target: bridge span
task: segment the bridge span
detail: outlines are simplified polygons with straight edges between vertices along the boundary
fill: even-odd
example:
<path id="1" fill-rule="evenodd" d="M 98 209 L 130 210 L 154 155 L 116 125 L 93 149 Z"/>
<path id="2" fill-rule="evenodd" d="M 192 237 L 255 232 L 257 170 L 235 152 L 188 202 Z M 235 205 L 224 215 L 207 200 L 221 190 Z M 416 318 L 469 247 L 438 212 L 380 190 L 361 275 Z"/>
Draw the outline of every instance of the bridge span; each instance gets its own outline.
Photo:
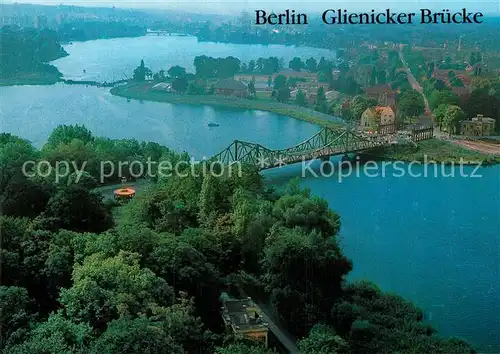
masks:
<path id="1" fill-rule="evenodd" d="M 259 170 L 263 170 L 315 159 L 325 159 L 332 156 L 364 151 L 379 147 L 383 147 L 433 138 L 433 127 L 427 127 L 416 130 L 398 132 L 395 125 L 390 127 L 384 126 L 383 133 L 369 134 L 349 128 L 323 128 L 316 134 L 302 142 L 292 147 L 276 150 L 268 148 L 260 144 L 236 140 L 225 149 L 212 158 L 226 166 L 239 162 L 245 164 L 256 166 Z"/>

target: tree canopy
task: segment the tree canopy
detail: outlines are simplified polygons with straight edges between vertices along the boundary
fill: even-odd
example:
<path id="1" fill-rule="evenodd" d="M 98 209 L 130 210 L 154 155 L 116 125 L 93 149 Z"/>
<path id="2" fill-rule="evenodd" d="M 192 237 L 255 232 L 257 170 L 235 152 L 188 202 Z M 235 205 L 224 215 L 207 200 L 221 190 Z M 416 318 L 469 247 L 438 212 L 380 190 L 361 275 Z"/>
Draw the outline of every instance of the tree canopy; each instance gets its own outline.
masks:
<path id="1" fill-rule="evenodd" d="M 415 117 L 420 115 L 424 112 L 425 106 L 424 100 L 422 96 L 418 91 L 414 90 L 404 90 L 398 95 L 397 99 L 398 105 L 398 109 L 404 117 Z"/>
<path id="2" fill-rule="evenodd" d="M 313 196 L 296 181 L 281 190 L 268 185 L 255 167 L 243 166 L 240 174 L 221 167 L 219 178 L 208 173 L 196 164 L 194 174 L 157 177 L 148 189 L 125 205 L 109 207 L 91 183 L 78 184 L 70 174 L 63 184 L 49 176 L 27 179 L 15 189 L 16 174 L 8 179 L 7 205 L 15 205 L 10 199 L 21 194 L 24 185 L 47 186 L 46 195 L 40 195 L 35 208 L 10 207 L 10 215 L 0 215 L 2 285 L 0 289 L 0 351 L 7 353 L 104 353 L 271 354 L 274 350 L 251 340 L 227 334 L 220 312 L 222 291 L 238 298 L 250 295 L 259 304 L 266 303 L 279 325 L 298 338 L 301 352 L 311 354 L 395 352 L 455 353 L 474 353 L 473 349 L 466 343 L 457 339 L 443 339 L 430 327 L 422 322 L 422 311 L 396 295 L 385 294 L 371 284 L 347 282 L 347 277 L 353 266 L 339 245 L 340 218 L 323 199 Z M 98 161 L 103 158 L 152 158 L 158 161 L 189 161 L 188 154 L 178 154 L 157 144 L 95 138 L 83 127 L 63 128 L 53 134 L 52 143 L 40 152 L 30 148 L 24 140 L 8 135 L 0 135 L 3 166 L 10 172 L 19 163 L 12 151 L 24 152 L 25 156 L 42 155 L 68 159 L 77 156 L 92 156 Z M 444 116 L 445 122 L 458 115 L 457 107 L 449 106 Z M 25 196 L 36 195 L 29 190 Z"/>

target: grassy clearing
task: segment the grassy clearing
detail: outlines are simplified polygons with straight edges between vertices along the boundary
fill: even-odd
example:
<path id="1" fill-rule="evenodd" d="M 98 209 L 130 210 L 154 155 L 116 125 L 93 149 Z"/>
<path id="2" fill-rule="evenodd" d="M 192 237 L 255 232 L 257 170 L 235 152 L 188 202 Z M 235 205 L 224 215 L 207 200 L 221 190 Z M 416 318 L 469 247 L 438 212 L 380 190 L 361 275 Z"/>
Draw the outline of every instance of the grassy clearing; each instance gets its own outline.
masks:
<path id="1" fill-rule="evenodd" d="M 484 164 L 496 164 L 500 163 L 500 156 L 490 155 L 468 149 L 449 142 L 437 139 L 428 140 L 420 142 L 416 147 L 412 146 L 400 146 L 382 149 L 376 152 L 376 155 L 385 158 L 406 161 L 435 161 L 441 163 L 455 163 L 459 162 L 475 164 L 481 162 Z"/>
<path id="2" fill-rule="evenodd" d="M 15 77 L 5 78 L 0 78 L 0 86 L 5 86 L 26 85 L 52 85 L 60 81 L 60 77 L 56 75 L 52 75 L 41 73 L 26 73 L 24 74 L 20 74 Z"/>

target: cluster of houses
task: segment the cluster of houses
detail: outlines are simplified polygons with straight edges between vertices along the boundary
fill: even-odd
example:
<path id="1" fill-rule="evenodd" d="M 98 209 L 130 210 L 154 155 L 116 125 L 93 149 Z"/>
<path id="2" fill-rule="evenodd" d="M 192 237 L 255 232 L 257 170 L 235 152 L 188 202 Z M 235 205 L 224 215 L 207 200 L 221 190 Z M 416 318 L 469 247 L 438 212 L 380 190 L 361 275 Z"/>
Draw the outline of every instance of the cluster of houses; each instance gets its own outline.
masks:
<path id="1" fill-rule="evenodd" d="M 361 128 L 366 129 L 370 129 L 375 128 L 379 126 L 384 125 L 394 124 L 396 121 L 396 117 L 394 112 L 392 108 L 388 106 L 374 106 L 366 109 L 362 114 L 360 124 Z"/>
<path id="2" fill-rule="evenodd" d="M 465 70 L 443 69 L 435 68 L 433 72 L 431 77 L 442 82 L 451 89 L 453 93 L 459 97 L 462 102 L 464 102 L 469 98 L 472 91 L 470 85 L 472 80 L 470 74 L 473 71 L 478 70 L 478 65 L 472 66 L 469 65 Z M 452 84 L 452 78 L 456 78 L 455 77 L 461 80 L 464 86 L 457 86 Z M 453 73 L 450 78 L 450 72 Z"/>
<path id="3" fill-rule="evenodd" d="M 303 92 L 307 101 L 310 105 L 314 105 L 317 101 L 317 94 L 319 87 L 323 87 L 325 94 L 328 100 L 330 95 L 337 93 L 329 90 L 329 85 L 325 83 L 320 83 L 315 80 L 312 80 L 307 82 L 301 82 L 297 83 L 297 87 L 290 92 L 290 99 L 295 100 L 299 90 Z"/>
<path id="4" fill-rule="evenodd" d="M 239 97 L 240 98 L 248 98 L 249 92 L 248 85 L 242 81 L 237 80 L 230 78 L 226 79 L 221 79 L 214 85 L 215 93 L 219 95 Z M 174 92 L 171 83 L 162 82 L 162 83 L 155 84 L 152 88 L 153 91 L 166 92 Z"/>
<path id="5" fill-rule="evenodd" d="M 233 78 L 220 79 L 216 82 L 212 83 L 216 95 L 239 97 L 240 98 L 246 98 L 250 95 L 248 84 L 253 79 L 256 91 L 265 92 L 271 91 L 271 87 L 268 82 L 268 75 L 237 75 Z M 290 94 L 290 98 L 294 100 L 299 90 L 303 92 L 308 103 L 312 105 L 316 103 L 318 88 L 323 87 L 327 100 L 333 100 L 338 97 L 339 92 L 333 90 L 329 90 L 329 84 L 317 82 L 316 74 L 305 72 L 292 72 L 284 71 L 271 76 L 273 83 L 276 76 L 281 75 L 298 78 L 303 78 L 306 80 L 297 82 L 297 86 Z M 151 90 L 165 92 L 174 92 L 171 83 L 162 82 L 154 85 Z"/>
<path id="6" fill-rule="evenodd" d="M 368 108 L 362 113 L 360 121 L 360 128 L 368 130 L 375 129 L 380 126 L 393 124 L 396 123 L 396 92 L 387 84 L 379 85 L 365 88 L 365 96 L 376 101 L 378 105 Z M 495 120 L 490 118 L 479 115 L 471 119 L 460 122 L 460 134 L 466 136 L 488 136 L 493 134 L 495 130 Z M 316 104 L 318 88 L 323 87 L 325 91 L 325 95 L 328 101 L 334 100 L 338 97 L 339 93 L 333 90 L 328 91 L 328 84 L 319 82 L 315 79 L 310 79 L 306 81 L 297 83 L 297 88 L 291 91 L 291 100 L 295 99 L 297 94 L 300 90 L 304 93 L 307 101 L 311 105 Z M 230 78 L 220 80 L 213 85 L 216 95 L 229 96 L 243 98 L 247 98 L 249 94 L 248 84 L 244 77 L 238 77 L 238 79 Z M 436 69 L 433 74 L 435 78 L 441 80 L 453 90 L 459 97 L 464 98 L 469 94 L 468 84 L 470 84 L 470 79 L 465 70 L 454 70 L 455 76 L 461 79 L 465 86 L 458 87 L 451 85 L 449 70 Z M 171 84 L 167 83 L 157 83 L 152 89 L 158 91 L 171 92 L 172 88 Z M 265 91 L 269 90 L 266 77 L 263 83 L 264 77 L 259 81 L 257 80 L 255 86 L 258 91 Z M 347 100 L 342 104 L 342 108 L 351 108 L 351 101 Z"/>
<path id="7" fill-rule="evenodd" d="M 382 125 L 388 125 L 396 123 L 396 91 L 393 90 L 389 84 L 382 84 L 377 86 L 369 87 L 364 89 L 366 98 L 375 100 L 378 104 L 376 106 L 367 108 L 362 114 L 359 124 L 360 128 L 370 130 Z M 345 100 L 342 105 L 342 109 L 351 108 L 352 104 L 351 100 Z"/>

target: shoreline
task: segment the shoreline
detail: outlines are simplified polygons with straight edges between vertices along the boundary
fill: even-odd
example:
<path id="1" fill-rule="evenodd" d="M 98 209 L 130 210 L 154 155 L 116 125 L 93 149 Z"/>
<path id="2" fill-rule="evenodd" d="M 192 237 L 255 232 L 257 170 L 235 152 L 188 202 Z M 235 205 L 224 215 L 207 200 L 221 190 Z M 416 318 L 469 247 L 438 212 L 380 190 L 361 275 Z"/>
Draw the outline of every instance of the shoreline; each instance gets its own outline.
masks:
<path id="1" fill-rule="evenodd" d="M 116 96 L 134 100 L 177 104 L 204 105 L 216 107 L 252 110 L 259 110 L 278 114 L 310 123 L 322 127 L 338 128 L 345 125 L 337 118 L 298 106 L 254 99 L 244 99 L 211 95 L 193 95 L 169 93 L 159 91 L 155 92 L 150 90 L 151 83 L 143 84 L 128 84 L 115 86 L 109 92 Z M 488 154 L 468 148 L 450 141 L 434 138 L 433 139 L 419 142 L 416 146 L 402 146 L 379 149 L 361 155 L 371 158 L 382 160 L 397 160 L 407 162 L 435 162 L 447 165 L 460 164 L 462 159 L 462 165 L 469 165 L 474 166 L 480 164 L 484 166 L 500 165 L 500 155 Z M 14 79 L 6 84 L 2 81 L 1 86 L 39 85 L 43 86 L 61 83 L 69 85 L 76 84 L 84 84 L 80 82 L 73 82 L 59 78 L 39 77 L 21 78 Z"/>
<path id="2" fill-rule="evenodd" d="M 366 155 L 377 157 L 386 160 L 398 160 L 407 162 L 436 163 L 441 163 L 445 165 L 454 165 L 459 164 L 473 166 L 480 164 L 483 166 L 489 166 L 500 165 L 500 155 L 492 155 L 466 148 L 449 141 L 442 140 L 437 138 L 430 139 L 418 142 L 416 146 L 403 146 L 383 148 L 375 151 Z"/>
<path id="3" fill-rule="evenodd" d="M 193 95 L 151 91 L 150 89 L 152 84 L 129 84 L 114 87 L 109 91 L 115 96 L 142 101 L 160 102 L 176 104 L 204 105 L 227 108 L 233 108 L 265 111 L 290 117 L 323 127 L 341 127 L 345 125 L 339 118 L 293 105 L 288 105 L 275 102 L 264 101 L 257 99 L 244 99 L 232 97 L 225 97 L 214 95 Z"/>
<path id="4" fill-rule="evenodd" d="M 54 85 L 60 82 L 64 82 L 60 76 L 52 75 L 34 74 L 29 74 L 25 76 L 20 76 L 8 78 L 3 78 L 0 83 L 0 87 L 23 86 L 29 86 L 38 85 L 43 86 Z"/>
<path id="5" fill-rule="evenodd" d="M 285 105 L 274 102 L 264 102 L 257 100 L 231 98 L 212 95 L 190 95 L 151 91 L 146 84 L 128 84 L 114 87 L 110 90 L 111 94 L 128 99 L 144 101 L 184 104 L 205 105 L 228 108 L 236 108 L 267 111 L 273 113 L 279 114 L 311 123 L 323 127 L 341 127 L 342 123 L 314 117 L 293 105 Z M 480 163 L 486 166 L 500 164 L 500 156 L 490 155 L 460 146 L 440 139 L 435 138 L 430 140 L 419 142 L 416 147 L 408 146 L 402 146 L 382 149 L 365 155 L 374 157 L 384 160 L 398 160 L 408 162 L 424 162 L 426 157 L 429 162 L 433 161 L 449 165 L 460 163 L 460 157 L 465 161 L 461 164 L 474 166 Z"/>

